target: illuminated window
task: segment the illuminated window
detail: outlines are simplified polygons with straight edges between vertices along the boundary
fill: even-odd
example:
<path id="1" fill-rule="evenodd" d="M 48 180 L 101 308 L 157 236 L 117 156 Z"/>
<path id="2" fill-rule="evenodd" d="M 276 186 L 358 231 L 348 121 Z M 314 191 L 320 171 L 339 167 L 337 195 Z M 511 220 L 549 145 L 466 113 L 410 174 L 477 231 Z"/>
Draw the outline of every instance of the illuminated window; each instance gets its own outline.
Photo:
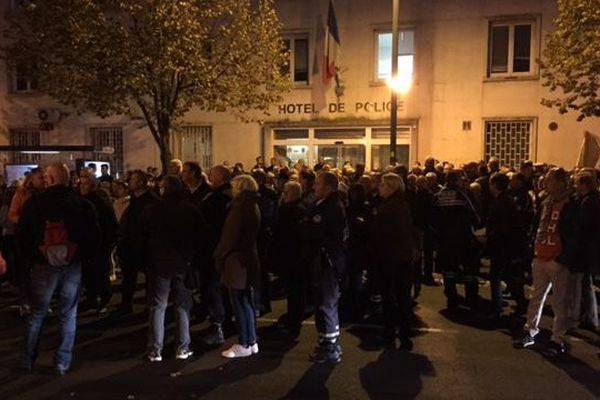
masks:
<path id="1" fill-rule="evenodd" d="M 285 67 L 284 74 L 289 74 L 293 84 L 308 85 L 309 81 L 309 45 L 308 34 L 299 34 L 283 37 L 284 45 L 289 54 L 289 58 L 288 63 Z"/>
<path id="2" fill-rule="evenodd" d="M 392 41 L 393 37 L 391 31 L 377 31 L 375 36 L 376 42 L 375 77 L 377 81 L 383 81 L 391 78 L 392 64 Z M 413 77 L 414 73 L 414 30 L 403 29 L 399 31 L 399 39 L 398 72 L 399 76 Z"/>

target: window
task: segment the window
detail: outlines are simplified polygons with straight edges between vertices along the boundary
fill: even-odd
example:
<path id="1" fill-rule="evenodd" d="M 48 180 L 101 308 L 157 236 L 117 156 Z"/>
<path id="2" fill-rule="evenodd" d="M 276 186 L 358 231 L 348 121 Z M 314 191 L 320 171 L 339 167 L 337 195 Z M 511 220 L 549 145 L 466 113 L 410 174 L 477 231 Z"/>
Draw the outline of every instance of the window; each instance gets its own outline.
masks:
<path id="1" fill-rule="evenodd" d="M 291 79 L 294 84 L 301 84 L 308 85 L 309 81 L 309 42 L 307 34 L 297 35 L 289 36 L 283 39 L 285 47 L 289 54 L 289 61 L 284 70 L 284 74 L 289 74 Z"/>
<path id="2" fill-rule="evenodd" d="M 25 66 L 21 65 L 18 65 L 13 68 L 12 73 L 12 86 L 14 92 L 29 92 L 37 90 L 37 80 L 33 79 Z"/>
<path id="3" fill-rule="evenodd" d="M 524 161 L 530 159 L 530 151 L 531 137 L 533 122 L 529 121 L 516 120 L 514 121 L 485 121 L 485 158 L 495 157 L 499 159 L 501 165 L 514 166 L 518 166 Z"/>
<path id="4" fill-rule="evenodd" d="M 94 154 L 93 159 L 99 161 L 103 161 L 110 164 L 110 170 L 112 174 L 119 174 L 121 177 L 123 173 L 123 135 L 121 127 L 93 127 L 89 129 L 92 137 L 92 143 L 94 147 Z M 109 148 L 111 152 L 106 152 Z"/>
<path id="5" fill-rule="evenodd" d="M 212 167 L 212 128 L 209 126 L 187 126 L 181 128 L 179 132 L 180 142 L 180 158 L 184 161 L 197 161 L 206 172 Z"/>
<path id="6" fill-rule="evenodd" d="M 40 133 L 38 129 L 10 129 L 9 135 L 10 146 L 40 146 Z M 37 164 L 40 160 L 40 154 L 24 154 L 20 152 L 13 152 L 11 156 L 11 163 L 18 164 Z"/>
<path id="7" fill-rule="evenodd" d="M 500 76 L 501 77 L 530 75 L 534 73 L 534 64 L 536 56 L 534 53 L 534 22 L 516 22 L 512 23 L 504 22 L 492 22 L 490 27 L 489 48 L 488 77 Z"/>
<path id="8" fill-rule="evenodd" d="M 315 151 L 316 159 L 322 161 L 327 162 L 338 168 L 342 168 L 348 161 L 352 166 L 356 166 L 358 164 L 364 164 L 366 157 L 364 145 L 347 145 L 340 142 L 339 144 L 325 145 L 319 145 L 315 146 Z"/>
<path id="9" fill-rule="evenodd" d="M 375 71 L 377 82 L 391 78 L 392 64 L 392 33 L 388 31 L 384 32 L 378 31 L 375 36 L 376 38 L 376 58 L 375 62 L 376 66 Z M 414 72 L 414 30 L 403 29 L 399 31 L 399 45 L 398 68 L 398 72 L 400 76 L 413 76 Z"/>

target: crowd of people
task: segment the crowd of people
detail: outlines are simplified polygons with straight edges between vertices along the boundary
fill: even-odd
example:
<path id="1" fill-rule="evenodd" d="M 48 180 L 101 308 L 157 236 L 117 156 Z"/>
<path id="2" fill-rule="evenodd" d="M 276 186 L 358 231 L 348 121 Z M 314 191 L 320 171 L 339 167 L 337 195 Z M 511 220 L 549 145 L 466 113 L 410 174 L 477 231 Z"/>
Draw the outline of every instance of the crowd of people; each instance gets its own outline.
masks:
<path id="1" fill-rule="evenodd" d="M 279 330 L 298 337 L 303 320 L 314 313 L 318 338 L 310 360 L 320 363 L 341 362 L 340 319 L 360 320 L 380 306 L 383 314 L 382 341 L 389 344 L 399 339 L 401 349 L 412 350 L 413 307 L 423 285 L 438 286 L 442 282 L 449 312 L 467 308 L 488 318 L 501 318 L 505 312 L 507 294 L 516 302 L 512 314 L 525 317 L 524 334 L 515 345 L 525 348 L 535 343 L 544 305 L 551 291 L 554 316 L 553 335 L 545 350 L 551 356 L 564 352 L 566 331 L 577 326 L 597 330 L 598 316 L 593 277 L 600 272 L 600 202 L 596 169 L 566 170 L 553 166 L 523 162 L 518 168 L 503 166 L 496 159 L 457 166 L 430 158 L 410 168 L 396 164 L 379 171 L 366 171 L 364 165 L 347 163 L 341 168 L 323 160 L 311 168 L 301 161 L 294 165 L 273 158 L 268 165 L 259 156 L 249 173 L 240 163 L 232 167 L 225 163 L 213 166 L 206 174 L 197 162 L 172 160 L 164 174 L 155 169 L 129 171 L 123 180 L 113 179 L 103 165 L 100 179 L 91 167 L 73 171 L 58 163 L 32 170 L 19 186 L 1 187 L 2 252 L 9 268 L 5 277 L 19 288 L 19 310 L 27 322 L 22 368 L 31 371 L 36 360 L 43 324 L 56 295 L 60 326 L 60 343 L 55 356 L 55 369 L 61 376 L 70 369 L 75 338 L 77 313 L 92 312 L 119 320 L 132 312 L 139 275 L 143 273 L 149 320 L 148 360 L 161 362 L 165 331 L 165 313 L 171 300 L 176 318 L 176 359 L 191 357 L 190 321 L 210 320 L 210 329 L 203 339 L 208 345 L 223 346 L 227 336 L 237 330 L 238 342 L 220 353 L 227 358 L 247 357 L 258 353 L 257 316 L 271 312 L 271 284 L 276 276 L 285 288 L 287 311 L 276 324 Z M 490 307 L 480 297 L 482 260 L 489 260 Z M 115 266 L 121 278 L 120 304 L 111 306 Z M 529 282 L 534 287 L 529 300 L 525 288 Z M 456 289 L 464 284 L 464 298 Z"/>

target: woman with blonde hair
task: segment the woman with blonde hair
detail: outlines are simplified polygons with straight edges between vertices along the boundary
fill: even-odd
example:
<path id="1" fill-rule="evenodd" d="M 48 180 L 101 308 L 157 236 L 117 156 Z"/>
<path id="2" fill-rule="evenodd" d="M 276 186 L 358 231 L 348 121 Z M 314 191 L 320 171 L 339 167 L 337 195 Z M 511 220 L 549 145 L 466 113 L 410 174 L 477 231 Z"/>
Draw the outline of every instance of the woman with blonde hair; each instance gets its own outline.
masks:
<path id="1" fill-rule="evenodd" d="M 258 352 L 256 328 L 256 310 L 253 298 L 253 292 L 260 281 L 260 268 L 257 247 L 257 239 L 261 218 L 258 206 L 258 184 L 251 176 L 243 174 L 235 177 L 231 182 L 233 198 L 223 228 L 220 240 L 214 252 L 214 258 L 221 275 L 221 282 L 229 290 L 230 298 L 235 315 L 239 336 L 239 342 L 221 353 L 224 358 L 248 357 Z"/>

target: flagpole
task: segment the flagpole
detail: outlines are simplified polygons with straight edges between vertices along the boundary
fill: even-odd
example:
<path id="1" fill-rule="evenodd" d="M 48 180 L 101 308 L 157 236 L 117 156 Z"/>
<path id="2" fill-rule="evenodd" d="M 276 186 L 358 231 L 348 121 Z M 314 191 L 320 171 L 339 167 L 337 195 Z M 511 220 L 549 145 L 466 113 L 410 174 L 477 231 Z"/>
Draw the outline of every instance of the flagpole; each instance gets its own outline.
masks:
<path id="1" fill-rule="evenodd" d="M 399 39 L 398 35 L 399 27 L 399 6 L 400 8 L 399 0 L 393 0 L 393 10 L 392 17 L 393 15 L 392 40 L 392 57 L 391 80 L 398 79 L 398 55 Z M 390 164 L 393 165 L 396 163 L 397 132 L 397 126 L 398 96 L 397 89 L 396 91 L 392 86 L 391 93 L 391 116 L 390 139 Z"/>

